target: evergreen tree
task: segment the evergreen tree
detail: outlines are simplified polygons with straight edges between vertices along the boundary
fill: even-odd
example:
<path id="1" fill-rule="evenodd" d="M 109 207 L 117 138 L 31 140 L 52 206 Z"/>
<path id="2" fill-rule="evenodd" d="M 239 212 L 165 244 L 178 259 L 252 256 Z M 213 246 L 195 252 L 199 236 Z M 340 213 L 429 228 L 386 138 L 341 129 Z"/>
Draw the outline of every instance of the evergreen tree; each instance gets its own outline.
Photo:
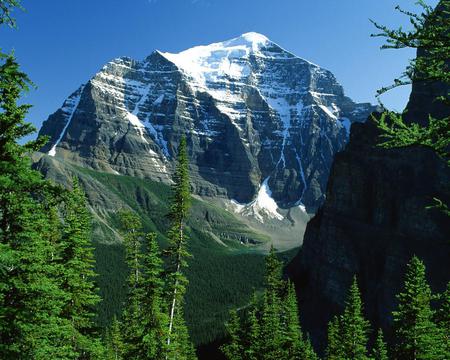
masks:
<path id="1" fill-rule="evenodd" d="M 318 360 L 319 358 L 315 351 L 314 351 L 309 335 L 309 333 L 306 338 L 306 341 L 304 341 L 304 347 L 300 359 L 305 360 Z"/>
<path id="2" fill-rule="evenodd" d="M 226 325 L 226 329 L 229 337 L 229 342 L 221 347 L 221 349 L 227 359 L 228 360 L 240 360 L 243 358 L 242 353 L 243 349 L 241 343 L 241 329 L 240 320 L 236 310 L 230 310 L 230 319 Z M 252 354 L 251 355 L 254 359 L 258 359 L 258 354 Z"/>
<path id="3" fill-rule="evenodd" d="M 284 305 L 284 309 L 285 327 L 283 348 L 286 353 L 284 359 L 292 359 L 305 358 L 307 354 L 303 354 L 306 352 L 306 344 L 303 342 L 302 333 L 299 320 L 297 300 L 294 285 L 290 282 L 287 283 L 287 293 L 286 298 L 283 303 Z"/>
<path id="4" fill-rule="evenodd" d="M 450 281 L 447 285 L 446 289 L 439 297 L 440 305 L 436 315 L 436 322 L 439 328 L 441 335 L 443 338 L 443 343 L 445 347 L 446 354 L 445 358 L 450 358 Z"/>
<path id="5" fill-rule="evenodd" d="M 154 233 L 150 233 L 146 235 L 147 245 L 146 253 L 144 257 L 144 269 L 143 292 L 143 311 L 142 322 L 144 326 L 144 331 L 143 344 L 145 350 L 141 360 L 149 359 L 156 360 L 164 359 L 165 350 L 166 344 L 168 320 L 167 316 L 164 312 L 165 308 L 163 301 L 163 294 L 164 282 L 162 277 L 163 271 L 163 263 L 160 256 L 159 247 Z"/>
<path id="6" fill-rule="evenodd" d="M 23 9 L 22 8 L 20 4 L 20 0 L 0 0 L 0 25 L 5 24 L 11 27 L 16 27 L 16 23 L 14 18 L 12 17 L 12 13 L 15 8 Z"/>
<path id="7" fill-rule="evenodd" d="M 357 283 L 356 277 L 354 277 L 353 282 L 350 288 L 346 303 L 345 309 L 340 321 L 341 333 L 341 338 L 338 340 L 342 342 L 342 354 L 344 358 L 359 360 L 363 360 L 368 359 L 366 346 L 368 341 L 368 336 L 367 336 L 369 325 L 368 321 L 364 319 L 361 298 Z"/>
<path id="8" fill-rule="evenodd" d="M 422 12 L 417 14 L 404 10 L 397 6 L 397 10 L 408 16 L 412 27 L 411 31 L 406 31 L 401 27 L 397 29 L 391 29 L 372 21 L 380 33 L 372 35 L 386 37 L 386 43 L 381 49 L 392 49 L 411 48 L 421 50 L 421 56 L 411 60 L 403 74 L 395 80 L 393 85 L 379 89 L 378 94 L 380 95 L 396 87 L 410 84 L 414 82 L 422 82 L 428 84 L 439 82 L 449 85 L 450 81 L 450 37 L 448 24 L 450 13 L 450 0 L 441 0 L 434 9 L 422 0 L 417 2 L 422 8 Z M 411 123 L 404 123 L 403 114 L 385 111 L 378 122 L 383 134 L 384 142 L 380 145 L 387 148 L 400 147 L 418 144 L 427 146 L 433 149 L 438 155 L 447 160 L 450 166 L 450 117 L 435 118 L 429 115 L 427 119 L 417 119 Z M 434 199 L 435 203 L 432 207 L 438 208 L 450 217 L 450 210 L 447 205 L 438 199 Z M 448 93 L 436 98 L 435 102 L 441 102 L 445 105 L 450 106 L 450 94 Z M 419 124 L 426 122 L 426 126 Z"/>
<path id="9" fill-rule="evenodd" d="M 106 345 L 105 344 L 106 352 L 106 360 L 123 360 L 124 349 L 124 345 L 122 337 L 121 328 L 122 327 L 116 316 L 114 317 L 112 322 L 107 332 L 105 341 Z"/>
<path id="10" fill-rule="evenodd" d="M 187 265 L 186 258 L 190 256 L 187 246 L 186 222 L 190 206 L 190 195 L 188 165 L 188 160 L 186 138 L 182 137 L 179 145 L 176 170 L 174 177 L 174 184 L 172 187 L 172 196 L 170 210 L 168 217 L 171 223 L 168 234 L 169 246 L 165 253 L 168 259 L 168 277 L 169 315 L 169 323 L 167 337 L 168 354 L 172 354 L 170 359 L 183 359 L 189 357 L 192 352 L 192 345 L 182 347 L 178 344 L 173 343 L 175 339 L 185 342 L 190 342 L 185 339 L 188 335 L 183 318 L 183 300 L 187 283 L 187 279 L 182 271 Z M 182 333 L 175 334 L 176 329 Z"/>
<path id="11" fill-rule="evenodd" d="M 126 260 L 129 271 L 127 283 L 128 287 L 128 295 L 120 325 L 122 336 L 121 340 L 122 348 L 119 354 L 125 359 L 154 360 L 164 359 L 166 355 L 166 343 L 168 322 L 163 299 L 164 281 L 163 276 L 163 263 L 160 255 L 155 233 L 145 234 L 142 228 L 142 222 L 137 215 L 129 211 L 121 211 L 120 216 L 122 224 L 122 232 L 125 246 Z"/>
<path id="12" fill-rule="evenodd" d="M 281 302 L 275 291 L 266 291 L 264 295 L 264 299 L 262 308 L 261 323 L 261 359 L 282 359 L 283 353 L 282 345 L 284 340 L 283 337 L 281 319 Z"/>
<path id="13" fill-rule="evenodd" d="M 284 283 L 282 279 L 282 262 L 278 258 L 275 251 L 275 249 L 272 244 L 268 255 L 265 260 L 266 274 L 265 272 L 266 291 L 270 292 L 274 291 L 279 294 L 283 287 Z"/>
<path id="14" fill-rule="evenodd" d="M 258 303 L 256 295 L 254 293 L 251 303 L 248 315 L 248 332 L 247 341 L 245 345 L 245 359 L 252 360 L 256 360 L 259 358 L 261 349 L 261 329 L 258 318 Z"/>
<path id="15" fill-rule="evenodd" d="M 375 360 L 388 360 L 387 348 L 386 344 L 384 340 L 383 333 L 381 329 L 379 329 L 372 352 L 372 359 Z"/>
<path id="16" fill-rule="evenodd" d="M 120 217 L 122 225 L 121 231 L 123 238 L 125 249 L 125 256 L 128 267 L 129 274 L 127 279 L 128 291 L 126 303 L 123 312 L 121 323 L 123 327 L 122 331 L 125 348 L 124 355 L 125 359 L 139 359 L 142 354 L 142 341 L 144 334 L 144 325 L 142 321 L 143 314 L 144 292 L 143 284 L 144 280 L 143 273 L 143 252 L 142 250 L 144 234 L 140 218 L 134 213 L 130 211 L 124 210 L 120 212 Z"/>
<path id="17" fill-rule="evenodd" d="M 77 258 L 80 250 L 84 255 L 84 250 L 76 247 L 83 241 L 76 235 L 72 242 L 64 235 L 59 210 L 62 199 L 71 199 L 66 192 L 43 179 L 41 174 L 31 168 L 30 154 L 43 146 L 47 139 L 43 138 L 20 145 L 20 139 L 34 132 L 35 128 L 24 120 L 30 106 L 17 104 L 21 94 L 32 85 L 25 73 L 21 72 L 14 56 L 0 53 L 0 359 L 92 359 L 98 357 L 101 351 L 99 340 L 87 336 L 92 328 L 92 307 L 98 302 L 96 296 L 90 297 L 90 280 L 75 282 L 75 271 L 81 270 L 79 261 L 87 260 L 82 256 Z M 0 0 L 0 23 L 15 27 L 11 13 L 20 3 L 15 0 Z M 68 250 L 76 252 L 76 257 L 66 257 Z M 84 274 L 91 275 L 88 269 Z"/>
<path id="18" fill-rule="evenodd" d="M 327 345 L 325 353 L 325 358 L 328 360 L 338 360 L 343 358 L 342 342 L 341 335 L 341 327 L 339 319 L 336 315 L 328 324 L 327 341 Z"/>
<path id="19" fill-rule="evenodd" d="M 397 295 L 398 307 L 393 313 L 394 328 L 396 344 L 395 353 L 396 357 L 400 359 L 444 359 L 444 353 L 445 351 L 441 337 L 437 327 L 433 322 L 434 311 L 430 308 L 431 295 L 431 291 L 425 276 L 425 266 L 415 255 L 408 264 L 405 279 L 403 291 Z"/>
<path id="20" fill-rule="evenodd" d="M 263 302 L 261 310 L 261 353 L 262 359 L 281 359 L 283 355 L 282 345 L 284 340 L 282 323 L 283 311 L 281 303 L 281 296 L 282 288 L 284 284 L 282 280 L 282 263 L 278 259 L 273 246 L 272 245 L 270 251 L 266 259 L 266 273 L 265 277 L 266 287 L 263 297 Z"/>
<path id="21" fill-rule="evenodd" d="M 81 358 L 92 357 L 97 353 L 101 352 L 99 340 L 94 323 L 96 306 L 101 301 L 94 283 L 95 274 L 94 269 L 95 263 L 91 241 L 91 217 L 86 205 L 85 195 L 76 178 L 73 178 L 73 190 L 65 193 L 62 211 L 63 218 L 62 237 L 59 247 L 60 254 L 62 287 L 67 294 L 67 301 L 63 309 L 62 316 L 70 321 L 75 331 L 73 338 L 74 351 L 78 352 Z"/>
<path id="22" fill-rule="evenodd" d="M 56 198 L 60 191 L 43 179 L 40 173 L 31 169 L 29 154 L 39 149 L 44 144 L 44 139 L 29 142 L 22 146 L 19 142 L 21 138 L 34 132 L 33 126 L 24 121 L 29 105 L 18 105 L 19 97 L 31 84 L 27 76 L 22 72 L 13 56 L 0 54 L 0 358 L 9 359 L 41 359 L 58 358 L 71 359 L 77 356 L 70 345 L 73 332 L 71 324 L 60 316 L 66 301 L 66 293 L 60 288 L 59 269 L 56 260 L 57 220 L 55 216 Z"/>

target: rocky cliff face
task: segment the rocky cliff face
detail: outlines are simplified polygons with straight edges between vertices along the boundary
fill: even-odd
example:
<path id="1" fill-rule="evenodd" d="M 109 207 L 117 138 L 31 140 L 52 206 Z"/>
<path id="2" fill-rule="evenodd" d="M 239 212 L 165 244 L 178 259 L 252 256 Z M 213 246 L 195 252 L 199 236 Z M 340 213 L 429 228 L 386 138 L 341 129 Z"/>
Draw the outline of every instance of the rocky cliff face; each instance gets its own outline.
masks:
<path id="1" fill-rule="evenodd" d="M 325 203 L 307 226 L 302 250 L 290 265 L 290 271 L 296 282 L 306 329 L 312 332 L 319 343 L 323 337 L 329 317 L 342 310 L 347 292 L 354 274 L 358 276 L 367 315 L 375 326 L 387 327 L 391 320 L 390 313 L 395 307 L 395 295 L 401 290 L 406 264 L 414 254 L 418 256 L 425 262 L 433 290 L 442 291 L 448 280 L 450 226 L 450 220 L 441 211 L 425 209 L 433 202 L 433 196 L 450 203 L 450 170 L 445 161 L 437 157 L 431 149 L 418 146 L 389 150 L 378 147 L 380 133 L 375 123 L 370 118 L 366 123 L 352 125 L 349 144 L 343 152 L 337 154 L 330 175 Z M 438 116 L 445 116 L 444 108 L 436 109 L 433 99 L 437 94 L 446 94 L 449 90 L 440 84 L 433 86 L 429 92 L 424 91 L 424 85 L 414 84 L 407 111 L 408 121 L 431 112 Z"/>
<path id="2" fill-rule="evenodd" d="M 345 96 L 342 88 L 331 73 L 290 53 L 260 34 L 249 33 L 228 41 L 194 48 L 175 54 L 155 52 L 142 61 L 122 58 L 114 60 L 103 67 L 101 71 L 69 97 L 59 109 L 44 122 L 40 135 L 49 135 L 51 140 L 41 151 L 93 169 L 153 179 L 169 183 L 178 141 L 183 134 L 187 134 L 191 167 L 193 192 L 203 196 L 217 196 L 235 200 L 235 210 L 253 212 L 244 205 L 251 203 L 262 191 L 278 206 L 285 208 L 303 205 L 312 212 L 322 203 L 330 166 L 335 153 L 342 150 L 348 139 L 349 128 L 352 123 L 364 121 L 374 107 L 369 104 L 356 104 Z M 271 214 L 271 209 L 266 209 L 266 214 Z"/>

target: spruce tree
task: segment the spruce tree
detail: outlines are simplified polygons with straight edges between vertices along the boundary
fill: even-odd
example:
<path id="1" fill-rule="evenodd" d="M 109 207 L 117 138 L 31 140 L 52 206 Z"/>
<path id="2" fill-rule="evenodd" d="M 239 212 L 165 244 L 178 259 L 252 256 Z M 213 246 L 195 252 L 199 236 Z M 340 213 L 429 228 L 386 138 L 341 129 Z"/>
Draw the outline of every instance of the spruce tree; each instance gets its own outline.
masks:
<path id="1" fill-rule="evenodd" d="M 12 12 L 16 9 L 22 9 L 21 5 L 20 4 L 20 0 L 0 0 L 0 25 L 5 24 L 11 27 L 16 27 L 16 22 L 14 18 L 12 16 Z"/>
<path id="2" fill-rule="evenodd" d="M 263 297 L 263 302 L 261 310 L 261 353 L 262 359 L 267 359 L 282 358 L 282 346 L 284 339 L 282 319 L 283 313 L 281 294 L 284 284 L 282 280 L 282 263 L 278 259 L 274 248 L 272 245 L 270 251 L 265 261 L 266 271 L 265 277 L 266 287 Z"/>
<path id="3" fill-rule="evenodd" d="M 160 252 L 155 233 L 150 233 L 146 235 L 146 251 L 144 257 L 144 263 L 143 296 L 143 311 L 142 322 L 144 326 L 143 346 L 144 352 L 140 360 L 160 360 L 164 359 L 166 351 L 166 345 L 168 318 L 164 312 L 165 306 L 163 299 L 164 282 L 162 277 L 163 273 L 163 262 L 160 256 Z"/>
<path id="4" fill-rule="evenodd" d="M 114 317 L 112 322 L 109 328 L 108 328 L 105 340 L 105 351 L 107 360 L 123 360 L 124 350 L 124 345 L 122 337 L 121 325 L 117 318 L 118 317 Z"/>
<path id="5" fill-rule="evenodd" d="M 318 360 L 319 358 L 314 350 L 311 340 L 308 333 L 306 339 L 304 342 L 304 347 L 300 359 L 305 360 Z"/>
<path id="6" fill-rule="evenodd" d="M 169 245 L 165 253 L 168 259 L 168 291 L 169 313 L 168 311 L 169 321 L 167 339 L 168 354 L 172 354 L 170 359 L 183 359 L 189 357 L 192 352 L 192 345 L 181 346 L 174 343 L 175 338 L 188 344 L 189 340 L 184 339 L 188 336 L 183 317 L 183 299 L 187 284 L 187 279 L 182 270 L 188 265 L 186 260 L 190 255 L 187 248 L 188 238 L 186 232 L 186 223 L 191 202 L 190 197 L 190 192 L 186 138 L 182 136 L 178 150 L 177 164 L 174 179 L 174 183 L 172 187 L 172 194 L 170 210 L 168 216 L 171 223 L 170 228 L 168 233 Z M 174 333 L 177 329 L 182 333 L 179 334 Z"/>
<path id="7" fill-rule="evenodd" d="M 305 354 L 306 350 L 306 345 L 303 341 L 302 332 L 300 325 L 297 300 L 294 285 L 290 282 L 287 283 L 287 294 L 285 300 L 283 301 L 284 311 L 285 330 L 283 336 L 284 340 L 283 347 L 286 353 L 284 358 L 292 360 L 300 358 L 305 358 L 307 354 Z"/>
<path id="8" fill-rule="evenodd" d="M 248 313 L 247 340 L 245 344 L 245 359 L 250 360 L 256 360 L 259 358 L 261 349 L 261 327 L 258 318 L 258 300 L 256 294 L 254 294 L 250 304 L 250 308 Z"/>
<path id="9" fill-rule="evenodd" d="M 20 69 L 13 55 L 0 54 L 0 292 L 0 358 L 9 359 L 39 359 L 60 358 L 69 359 L 77 357 L 70 346 L 73 330 L 70 322 L 60 316 L 66 301 L 66 294 L 60 287 L 59 266 L 55 259 L 58 234 L 57 221 L 55 217 L 56 197 L 61 191 L 43 179 L 40 173 L 31 169 L 30 153 L 39 149 L 44 144 L 44 139 L 29 142 L 23 145 L 18 142 L 21 138 L 34 132 L 33 126 L 24 120 L 30 106 L 18 104 L 20 96 L 31 84 L 27 76 Z"/>
<path id="10" fill-rule="evenodd" d="M 124 345 L 125 345 L 124 356 L 127 359 L 138 359 L 142 354 L 142 339 L 144 335 L 144 324 L 142 323 L 144 294 L 143 284 L 144 280 L 143 273 L 143 246 L 144 234 L 139 216 L 132 212 L 127 210 L 120 211 L 120 219 L 122 224 L 121 231 L 125 248 L 125 256 L 128 267 L 129 274 L 127 280 L 127 297 L 121 321 Z"/>
<path id="11" fill-rule="evenodd" d="M 327 346 L 325 352 L 325 358 L 328 360 L 337 360 L 342 359 L 343 353 L 341 338 L 342 334 L 340 321 L 338 316 L 334 316 L 332 320 L 328 323 L 327 340 Z"/>
<path id="12" fill-rule="evenodd" d="M 443 340 L 442 340 L 445 347 L 446 354 L 446 358 L 450 358 L 450 281 L 447 285 L 446 289 L 439 297 L 439 306 L 438 310 L 436 314 L 436 322 Z"/>
<path id="13" fill-rule="evenodd" d="M 375 360 L 388 360 L 388 356 L 386 342 L 385 344 L 383 333 L 381 329 L 379 329 L 372 352 L 372 359 Z"/>
<path id="14" fill-rule="evenodd" d="M 367 352 L 368 333 L 369 325 L 368 321 L 364 319 L 362 302 L 356 278 L 354 277 L 353 282 L 350 288 L 343 315 L 342 315 L 340 324 L 341 330 L 342 354 L 344 358 L 359 360 L 364 360 L 368 359 Z"/>
<path id="15" fill-rule="evenodd" d="M 226 324 L 226 328 L 229 338 L 229 342 L 221 347 L 221 349 L 225 356 L 227 360 L 241 360 L 243 357 L 242 353 L 243 351 L 241 341 L 241 326 L 239 317 L 236 310 L 230 310 L 230 317 L 228 323 Z M 254 359 L 258 359 L 257 354 L 252 354 L 254 357 Z"/>
<path id="16" fill-rule="evenodd" d="M 95 263 L 91 241 L 91 216 L 87 208 L 85 195 L 78 182 L 78 178 L 73 178 L 73 190 L 65 193 L 62 209 L 63 224 L 61 241 L 59 245 L 60 259 L 62 272 L 61 277 L 63 281 L 61 286 L 68 296 L 67 301 L 63 309 L 62 316 L 70 321 L 75 331 L 73 338 L 74 351 L 78 352 L 82 358 L 93 357 L 97 353 L 101 352 L 99 338 L 94 324 L 96 307 L 100 300 L 94 281 L 95 277 L 94 269 Z"/>
<path id="17" fill-rule="evenodd" d="M 282 262 L 278 258 L 275 249 L 272 244 L 269 253 L 265 260 L 265 273 L 266 291 L 271 292 L 273 291 L 279 294 L 284 284 L 282 280 Z"/>
<path id="18" fill-rule="evenodd" d="M 398 305 L 397 310 L 393 312 L 393 317 L 396 347 L 395 348 L 395 356 L 400 359 L 443 359 L 445 355 L 445 351 L 441 336 L 437 327 L 433 322 L 434 311 L 430 308 L 430 302 L 432 297 L 430 288 L 426 280 L 425 273 L 425 265 L 415 255 L 408 264 L 404 284 L 403 291 L 397 295 Z"/>
<path id="19" fill-rule="evenodd" d="M 402 75 L 394 81 L 393 85 L 378 90 L 378 96 L 396 87 L 416 83 L 423 83 L 427 84 L 442 83 L 448 87 L 450 80 L 450 39 L 448 22 L 450 14 L 450 0 L 441 0 L 434 9 L 420 0 L 416 2 L 422 7 L 422 12 L 418 14 L 404 10 L 397 6 L 397 10 L 408 17 L 412 26 L 412 30 L 406 31 L 401 27 L 397 29 L 392 29 L 372 21 L 380 33 L 371 35 L 386 37 L 386 43 L 381 49 L 398 49 L 407 48 L 418 49 L 422 54 L 415 59 L 411 60 Z M 450 165 L 450 116 L 436 118 L 430 115 L 425 119 L 413 119 L 413 123 L 405 123 L 404 115 L 385 110 L 378 122 L 384 142 L 379 145 L 388 148 L 415 145 L 423 145 L 431 148 Z M 443 211 L 446 215 L 450 216 L 449 206 L 439 199 L 434 199 L 435 203 L 427 208 L 437 208 Z M 439 102 L 450 107 L 450 93 L 447 93 L 435 98 L 435 102 Z"/>

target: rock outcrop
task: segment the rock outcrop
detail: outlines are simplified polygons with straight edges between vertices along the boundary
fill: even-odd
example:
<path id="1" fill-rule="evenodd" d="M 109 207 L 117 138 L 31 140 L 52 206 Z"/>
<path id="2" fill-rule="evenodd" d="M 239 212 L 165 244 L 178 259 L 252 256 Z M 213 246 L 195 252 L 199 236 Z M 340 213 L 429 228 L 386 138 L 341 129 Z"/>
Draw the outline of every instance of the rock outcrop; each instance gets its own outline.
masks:
<path id="1" fill-rule="evenodd" d="M 393 149 L 385 149 L 376 145 L 381 142 L 379 129 L 370 117 L 366 123 L 352 125 L 350 140 L 345 150 L 336 155 L 328 183 L 326 200 L 313 219 L 308 223 L 301 251 L 290 265 L 289 270 L 297 286 L 305 328 L 312 333 L 318 343 L 323 343 L 326 324 L 331 316 L 343 310 L 345 298 L 353 276 L 357 274 L 365 306 L 365 312 L 375 327 L 387 328 L 391 321 L 390 313 L 396 306 L 395 295 L 401 290 L 407 263 L 414 254 L 424 261 L 433 291 L 442 291 L 449 280 L 450 248 L 450 220 L 444 213 L 436 209 L 427 209 L 433 202 L 434 197 L 450 203 L 450 170 L 445 161 L 437 156 L 430 148 L 421 146 Z M 426 92 L 426 84 L 414 84 L 406 114 L 407 121 L 423 122 L 422 117 L 430 113 L 440 117 L 448 115 L 448 108 L 436 107 L 435 96 L 448 93 L 448 88 L 436 83 Z"/>

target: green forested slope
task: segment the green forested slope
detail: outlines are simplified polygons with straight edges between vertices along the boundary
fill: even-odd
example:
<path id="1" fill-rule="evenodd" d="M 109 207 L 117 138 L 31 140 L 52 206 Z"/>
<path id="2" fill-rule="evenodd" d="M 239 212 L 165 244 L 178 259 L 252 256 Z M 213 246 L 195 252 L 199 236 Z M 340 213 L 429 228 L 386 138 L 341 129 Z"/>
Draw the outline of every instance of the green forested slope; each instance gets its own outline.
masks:
<path id="1" fill-rule="evenodd" d="M 190 282 L 187 289 L 185 317 L 193 340 L 196 344 L 211 342 L 223 333 L 223 324 L 228 317 L 229 309 L 246 305 L 254 289 L 262 287 L 264 267 L 264 255 L 255 244 L 261 244 L 270 241 L 269 237 L 257 233 L 230 213 L 201 199 L 194 198 L 189 221 L 190 250 L 193 256 L 189 261 L 188 276 Z M 35 166 L 49 178 L 68 186 L 67 180 L 73 175 L 77 176 L 86 192 L 94 221 L 93 241 L 99 276 L 98 283 L 103 300 L 99 310 L 99 321 L 102 326 L 108 324 L 114 314 L 118 314 L 125 295 L 125 286 L 126 268 L 124 260 L 124 251 L 120 237 L 117 232 L 118 220 L 117 209 L 130 208 L 138 213 L 142 219 L 146 231 L 157 232 L 160 245 L 164 248 L 168 242 L 165 235 L 168 224 L 166 217 L 170 192 L 169 186 L 154 181 L 93 171 L 45 156 L 36 161 Z M 290 259 L 290 253 L 294 254 L 295 249 L 285 256 Z"/>

